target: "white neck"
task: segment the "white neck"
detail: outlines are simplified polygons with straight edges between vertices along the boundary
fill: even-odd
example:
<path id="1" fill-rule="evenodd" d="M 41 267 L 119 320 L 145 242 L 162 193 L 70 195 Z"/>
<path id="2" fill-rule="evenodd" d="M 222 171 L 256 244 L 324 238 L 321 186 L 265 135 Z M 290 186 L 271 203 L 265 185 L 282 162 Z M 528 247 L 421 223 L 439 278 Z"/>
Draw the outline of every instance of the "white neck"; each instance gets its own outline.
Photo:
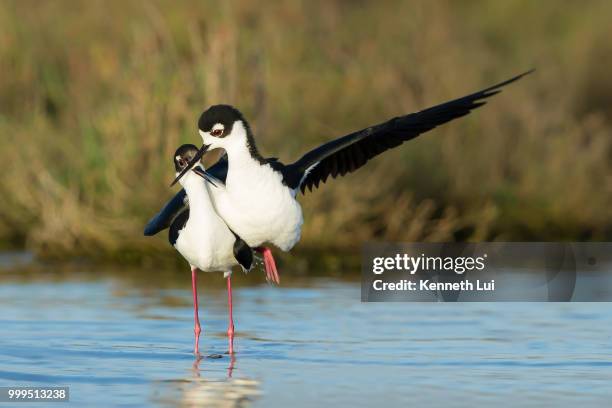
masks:
<path id="1" fill-rule="evenodd" d="M 190 218 L 210 218 L 216 214 L 214 207 L 209 194 L 207 183 L 203 178 L 191 171 L 190 171 L 181 178 L 181 183 L 187 194 L 189 202 Z"/>
<path id="2" fill-rule="evenodd" d="M 230 137 L 226 138 L 225 142 L 223 146 L 231 160 L 238 160 L 242 161 L 246 159 L 252 159 L 247 143 L 248 143 L 247 132 L 242 122 L 239 121 L 234 124 Z"/>
<path id="3" fill-rule="evenodd" d="M 252 157 L 248 147 L 248 141 L 246 129 L 241 122 L 236 122 L 233 127 L 231 137 L 226 140 L 223 147 L 228 155 L 229 163 L 228 176 L 226 181 L 226 185 L 229 189 L 236 178 L 241 177 L 245 174 L 250 174 L 255 166 L 259 167 L 261 165 L 258 160 Z"/>

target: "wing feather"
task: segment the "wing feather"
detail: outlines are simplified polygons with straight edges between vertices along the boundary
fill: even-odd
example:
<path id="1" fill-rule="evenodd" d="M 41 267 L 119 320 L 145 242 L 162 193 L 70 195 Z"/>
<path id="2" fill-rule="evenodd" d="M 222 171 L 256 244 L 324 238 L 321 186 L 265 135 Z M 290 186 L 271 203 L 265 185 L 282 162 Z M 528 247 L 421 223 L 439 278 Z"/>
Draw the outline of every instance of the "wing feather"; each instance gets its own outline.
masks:
<path id="1" fill-rule="evenodd" d="M 513 82 L 532 72 L 534 72 L 530 70 L 493 86 L 457 99 L 428 108 L 418 112 L 394 118 L 388 121 L 350 134 L 331 141 L 311 150 L 294 163 L 286 166 L 283 170 L 285 182 L 291 188 L 300 188 L 304 194 L 306 188 L 310 191 L 326 181 L 328 177 L 335 178 L 354 171 L 361 167 L 374 157 L 385 151 L 395 147 L 443 124 L 466 115 L 472 111 L 486 104 L 486 99 L 501 92 L 500 88 Z M 306 172 L 314 163 L 319 163 L 313 171 Z"/>

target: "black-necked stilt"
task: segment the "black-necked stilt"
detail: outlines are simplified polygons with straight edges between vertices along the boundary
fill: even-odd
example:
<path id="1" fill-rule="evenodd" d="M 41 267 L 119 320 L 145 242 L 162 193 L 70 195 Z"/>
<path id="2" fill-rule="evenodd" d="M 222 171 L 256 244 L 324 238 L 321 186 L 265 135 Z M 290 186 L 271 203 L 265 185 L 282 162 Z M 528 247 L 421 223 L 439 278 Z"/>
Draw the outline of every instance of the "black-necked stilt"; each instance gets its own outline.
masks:
<path id="1" fill-rule="evenodd" d="M 375 156 L 454 119 L 464 116 L 486 103 L 485 99 L 500 92 L 502 87 L 519 79 L 533 71 L 529 71 L 496 85 L 460 98 L 411 114 L 401 116 L 333 140 L 310 151 L 293 163 L 285 165 L 275 159 L 265 159 L 258 152 L 249 124 L 237 109 L 228 105 L 215 105 L 202 113 L 198 122 L 199 131 L 204 143 L 192 160 L 197 161 L 209 149 L 223 148 L 227 155 L 209 170 L 211 175 L 225 183 L 225 188 L 215 189 L 212 193 L 215 209 L 231 229 L 241 236 L 252 247 L 257 247 L 268 241 L 285 251 L 289 250 L 298 242 L 303 221 L 301 208 L 296 199 L 298 191 L 312 190 L 331 177 L 342 176 L 359 168 Z M 163 211 L 146 226 L 153 233 L 166 222 Z M 176 178 L 173 183 L 180 179 L 187 170 L 183 170 Z"/>
<path id="2" fill-rule="evenodd" d="M 232 267 L 239 265 L 246 271 L 250 269 L 253 262 L 253 255 L 250 247 L 237 235 L 231 231 L 215 210 L 210 195 L 209 188 L 216 188 L 205 181 L 208 177 L 199 161 L 191 163 L 198 150 L 195 145 L 182 145 L 177 150 L 174 156 L 174 163 L 177 174 L 185 169 L 190 170 L 180 180 L 188 198 L 189 206 L 177 215 L 171 223 L 169 233 L 169 241 L 190 264 L 192 275 L 192 289 L 194 305 L 195 354 L 199 353 L 199 338 L 201 330 L 198 313 L 197 284 L 197 271 L 210 272 L 223 272 L 227 280 L 227 286 L 229 313 L 228 335 L 229 341 L 229 353 L 233 354 L 234 325 L 232 311 L 232 298 L 231 279 Z"/>

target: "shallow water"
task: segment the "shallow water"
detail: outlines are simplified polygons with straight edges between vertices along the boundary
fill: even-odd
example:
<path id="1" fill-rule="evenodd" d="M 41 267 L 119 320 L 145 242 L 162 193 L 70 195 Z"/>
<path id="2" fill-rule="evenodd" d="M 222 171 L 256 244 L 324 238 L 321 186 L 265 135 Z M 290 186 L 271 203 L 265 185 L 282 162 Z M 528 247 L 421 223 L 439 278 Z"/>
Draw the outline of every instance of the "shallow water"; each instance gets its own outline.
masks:
<path id="1" fill-rule="evenodd" d="M 506 406 L 606 406 L 612 394 L 612 307 L 605 303 L 482 303 L 478 304 L 406 303 L 360 303 L 360 283 L 318 278 L 289 282 L 280 287 L 252 283 L 238 276 L 233 279 L 237 354 L 233 362 L 226 353 L 227 306 L 221 275 L 202 281 L 200 287 L 203 359 L 197 362 L 191 352 L 193 331 L 190 278 L 186 271 L 183 283 L 157 285 L 145 278 L 137 279 L 106 275 L 22 278 L 7 274 L 0 283 L 0 386 L 29 385 L 69 385 L 72 406 L 254 406 L 258 407 L 371 406 L 382 402 L 387 407 L 414 405 L 471 407 L 475 404 Z M 221 283 L 207 285 L 215 277 Z"/>

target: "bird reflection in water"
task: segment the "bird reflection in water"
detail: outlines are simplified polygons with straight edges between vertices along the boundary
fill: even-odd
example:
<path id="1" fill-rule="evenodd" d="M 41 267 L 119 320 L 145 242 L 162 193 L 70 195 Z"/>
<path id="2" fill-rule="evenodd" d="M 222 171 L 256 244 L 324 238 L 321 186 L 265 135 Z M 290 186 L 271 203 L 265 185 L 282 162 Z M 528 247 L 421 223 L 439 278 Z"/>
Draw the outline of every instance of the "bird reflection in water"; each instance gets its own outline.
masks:
<path id="1" fill-rule="evenodd" d="M 194 377 L 199 378 L 200 376 L 200 363 L 204 358 L 213 359 L 220 359 L 224 357 L 219 354 L 212 354 L 208 356 L 204 357 L 198 353 L 196 357 L 192 366 L 194 374 Z M 231 379 L 233 372 L 236 360 L 235 353 L 231 353 L 233 354 L 229 354 L 230 362 L 227 368 L 227 375 L 228 379 Z"/>
<path id="2" fill-rule="evenodd" d="M 224 355 L 214 354 L 207 356 L 197 355 L 192 365 L 192 374 L 191 378 L 176 380 L 171 380 L 166 384 L 167 388 L 161 391 L 157 400 L 165 406 L 199 407 L 203 406 L 210 407 L 226 408 L 249 407 L 261 393 L 259 381 L 239 375 L 235 376 L 236 355 Z M 230 359 L 223 377 L 216 376 L 219 372 L 210 363 L 214 360 L 221 359 L 225 360 Z"/>

